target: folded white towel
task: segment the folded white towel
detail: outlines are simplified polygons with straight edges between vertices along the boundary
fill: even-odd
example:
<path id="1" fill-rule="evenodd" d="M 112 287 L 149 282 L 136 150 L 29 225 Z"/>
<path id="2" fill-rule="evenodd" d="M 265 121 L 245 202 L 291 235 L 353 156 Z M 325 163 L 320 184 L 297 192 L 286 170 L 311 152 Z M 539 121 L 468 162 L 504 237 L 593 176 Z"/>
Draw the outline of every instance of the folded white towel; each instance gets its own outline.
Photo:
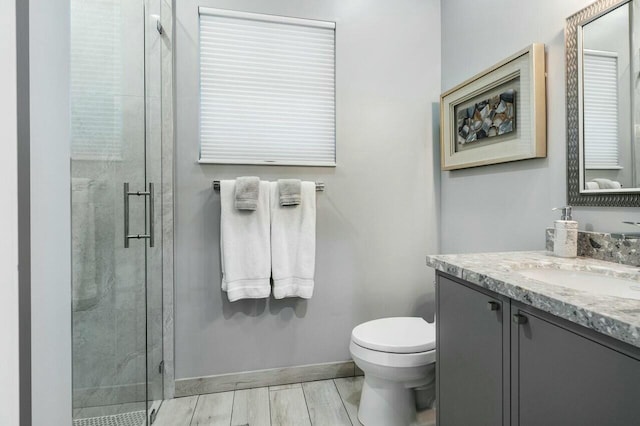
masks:
<path id="1" fill-rule="evenodd" d="M 253 211 L 256 210 L 259 196 L 260 178 L 253 176 L 247 177 L 237 177 L 235 183 L 235 208 L 239 210 L 249 210 Z"/>
<path id="2" fill-rule="evenodd" d="M 621 189 L 621 185 L 620 182 L 604 178 L 594 178 L 596 179 L 592 179 L 592 181 L 597 183 L 599 187 L 599 189 Z"/>
<path id="3" fill-rule="evenodd" d="M 587 191 L 588 190 L 596 190 L 600 189 L 598 183 L 596 182 L 591 181 L 585 183 Z"/>
<path id="4" fill-rule="evenodd" d="M 271 243 L 273 294 L 276 299 L 288 297 L 299 297 L 307 299 L 312 297 L 314 286 L 315 260 L 316 195 L 315 182 L 301 182 L 301 203 L 296 206 L 280 206 L 278 191 L 278 185 L 275 181 L 271 186 Z"/>
<path id="5" fill-rule="evenodd" d="M 220 184 L 221 216 L 221 239 L 222 289 L 227 292 L 228 299 L 232 302 L 241 299 L 270 297 L 270 273 L 271 267 L 270 244 L 270 212 L 269 203 L 270 193 L 269 182 L 261 182 L 256 211 L 244 210 L 236 210 L 235 205 L 235 180 L 223 180 Z"/>
<path id="6" fill-rule="evenodd" d="M 281 206 L 292 206 L 299 205 L 300 201 L 301 181 L 298 179 L 280 179 L 277 181 L 278 185 L 279 201 Z"/>

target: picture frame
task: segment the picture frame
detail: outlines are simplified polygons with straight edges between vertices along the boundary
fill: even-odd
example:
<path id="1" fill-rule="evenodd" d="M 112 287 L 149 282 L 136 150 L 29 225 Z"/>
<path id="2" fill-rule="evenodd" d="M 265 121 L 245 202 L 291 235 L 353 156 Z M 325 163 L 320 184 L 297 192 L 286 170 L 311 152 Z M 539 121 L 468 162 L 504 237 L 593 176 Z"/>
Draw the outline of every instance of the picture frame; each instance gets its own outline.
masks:
<path id="1" fill-rule="evenodd" d="M 544 44 L 534 43 L 528 47 L 443 93 L 440 98 L 441 131 L 441 170 L 453 170 L 521 160 L 546 157 L 546 85 Z"/>

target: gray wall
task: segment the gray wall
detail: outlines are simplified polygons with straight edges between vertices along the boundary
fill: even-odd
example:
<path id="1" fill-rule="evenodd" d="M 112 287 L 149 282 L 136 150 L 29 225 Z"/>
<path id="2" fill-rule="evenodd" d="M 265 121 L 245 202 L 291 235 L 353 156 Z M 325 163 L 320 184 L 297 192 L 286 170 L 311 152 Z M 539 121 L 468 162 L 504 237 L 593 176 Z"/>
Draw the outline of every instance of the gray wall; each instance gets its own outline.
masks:
<path id="1" fill-rule="evenodd" d="M 442 90 L 450 88 L 533 42 L 546 43 L 547 59 L 547 124 L 548 156 L 544 159 L 531 160 L 450 172 L 442 172 L 441 193 L 442 253 L 511 250 L 544 249 L 544 228 L 552 225 L 559 215 L 550 208 L 566 204 L 566 147 L 564 61 L 564 27 L 566 18 L 592 2 L 591 0 L 542 0 L 533 2 L 494 0 L 480 2 L 473 0 L 441 1 L 442 14 Z M 610 208 L 576 208 L 574 216 L 579 222 L 580 229 L 594 229 L 604 231 L 617 231 L 625 229 L 620 220 L 640 220 L 638 209 Z M 461 17 L 469 17 L 469 26 L 461 25 Z M 480 41 L 477 45 L 469 40 Z M 485 25 L 471 23 L 493 23 Z"/>
<path id="2" fill-rule="evenodd" d="M 31 252 L 32 274 L 31 290 L 32 332 L 32 411 L 34 425 L 71 425 L 71 347 L 70 242 L 69 97 L 69 6 L 68 1 L 30 0 L 29 34 L 30 52 L 31 222 L 32 248 Z"/>
<path id="3" fill-rule="evenodd" d="M 0 25 L 3 29 L 4 36 L 0 40 L 0 56 L 4 61 L 4 66 L 0 68 L 0 92 L 4 94 L 0 98 L 0 174 L 0 199 L 3 200 L 0 207 L 0 240 L 0 268 L 3 272 L 0 288 L 0 338 L 4 344 L 0 354 L 0 425 L 19 425 L 19 332 L 18 289 L 18 175 L 17 164 L 18 140 L 17 136 L 16 45 L 16 2 L 12 0 L 3 0 L 0 4 Z"/>
<path id="4" fill-rule="evenodd" d="M 438 169 L 434 167 L 434 113 L 440 90 L 440 6 L 437 0 L 370 1 L 366 2 L 276 0 L 268 2 L 256 0 L 181 0 L 176 3 L 176 52 L 177 116 L 176 170 L 176 379 L 276 367 L 349 360 L 348 343 L 352 327 L 362 321 L 392 315 L 433 315 L 433 274 L 424 265 L 424 255 L 437 252 L 437 191 Z M 337 130 L 338 168 L 198 165 L 198 5 L 333 21 L 337 22 Z M 220 289 L 219 241 L 219 195 L 211 190 L 211 180 L 256 174 L 267 180 L 290 177 L 325 181 L 327 191 L 318 195 L 316 286 L 313 298 L 307 301 L 294 299 L 229 302 Z"/>

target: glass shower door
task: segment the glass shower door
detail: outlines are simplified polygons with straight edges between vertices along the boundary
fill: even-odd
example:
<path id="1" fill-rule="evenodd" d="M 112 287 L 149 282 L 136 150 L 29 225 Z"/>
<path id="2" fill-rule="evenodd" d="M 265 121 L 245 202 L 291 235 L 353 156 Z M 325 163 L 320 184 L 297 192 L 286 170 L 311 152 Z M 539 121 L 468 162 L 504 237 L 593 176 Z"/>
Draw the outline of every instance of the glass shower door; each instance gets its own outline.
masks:
<path id="1" fill-rule="evenodd" d="M 162 353 L 162 300 L 161 230 L 151 225 L 161 223 L 158 185 L 149 185 L 160 182 L 160 129 L 154 108 L 159 108 L 159 99 L 152 94 L 159 90 L 160 80 L 154 78 L 147 63 L 153 55 L 149 50 L 153 34 L 149 25 L 149 4 L 142 0 L 71 0 L 71 141 L 72 241 L 73 413 L 74 423 L 79 425 L 146 424 L 149 399 L 162 399 L 162 375 L 158 370 Z"/>
<path id="2" fill-rule="evenodd" d="M 147 339 L 146 343 L 147 355 L 147 395 L 149 416 L 152 420 L 158 411 L 163 398 L 163 312 L 162 308 L 163 300 L 162 288 L 163 268 L 162 210 L 163 193 L 162 188 L 162 82 L 162 43 L 166 42 L 162 35 L 161 16 L 161 0 L 145 0 L 145 82 L 146 104 L 145 112 L 146 122 L 146 176 L 147 184 L 155 182 L 154 215 L 146 214 L 147 226 L 153 228 L 155 233 L 154 244 L 146 246 L 146 291 Z"/>

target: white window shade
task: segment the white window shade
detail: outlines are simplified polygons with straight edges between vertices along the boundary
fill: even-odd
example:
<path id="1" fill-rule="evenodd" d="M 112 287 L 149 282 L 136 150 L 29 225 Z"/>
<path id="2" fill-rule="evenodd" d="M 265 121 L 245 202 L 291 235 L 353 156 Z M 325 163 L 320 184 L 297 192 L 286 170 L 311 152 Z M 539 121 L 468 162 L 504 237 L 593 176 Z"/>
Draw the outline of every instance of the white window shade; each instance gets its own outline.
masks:
<path id="1" fill-rule="evenodd" d="M 585 168 L 590 169 L 620 169 L 618 148 L 619 144 L 618 103 L 618 56 L 613 52 L 585 50 L 583 57 L 584 128 Z"/>
<path id="2" fill-rule="evenodd" d="M 200 163 L 283 164 L 333 166 L 335 162 L 335 23 L 205 8 L 200 7 Z"/>

